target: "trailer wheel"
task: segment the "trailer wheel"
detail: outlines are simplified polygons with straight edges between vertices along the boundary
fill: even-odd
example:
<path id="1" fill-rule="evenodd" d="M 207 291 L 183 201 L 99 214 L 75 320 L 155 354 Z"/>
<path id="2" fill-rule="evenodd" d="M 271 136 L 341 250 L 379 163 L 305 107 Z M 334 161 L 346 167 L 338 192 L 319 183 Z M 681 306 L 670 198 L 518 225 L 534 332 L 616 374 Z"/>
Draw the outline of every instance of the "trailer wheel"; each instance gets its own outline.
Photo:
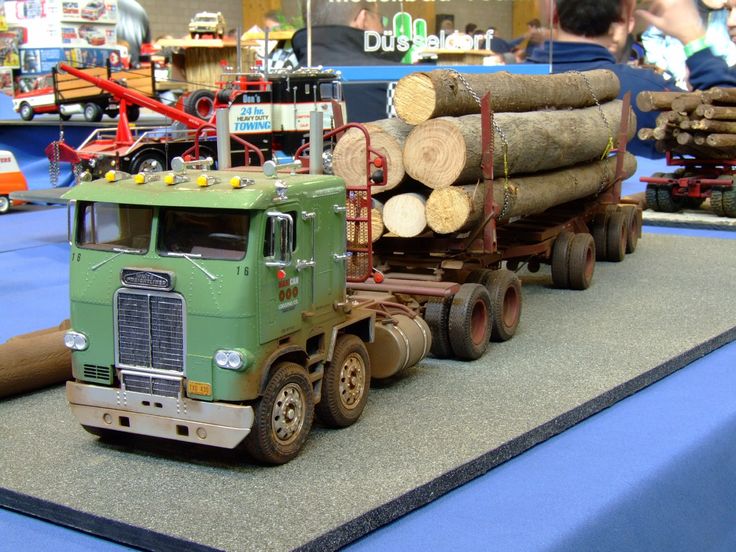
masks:
<path id="1" fill-rule="evenodd" d="M 681 199 L 677 198 L 672 195 L 673 189 L 671 186 L 661 186 L 656 189 L 658 212 L 674 213 L 680 211 L 682 208 L 683 201 Z"/>
<path id="2" fill-rule="evenodd" d="M 601 212 L 595 216 L 591 225 L 591 234 L 594 240 L 596 253 L 596 261 L 606 261 L 606 232 L 608 216 L 609 216 L 607 212 Z"/>
<path id="3" fill-rule="evenodd" d="M 727 189 L 722 191 L 722 206 L 723 214 L 727 217 L 732 218 L 736 218 L 736 190 L 732 189 Z"/>
<path id="4" fill-rule="evenodd" d="M 255 418 L 253 427 L 244 442 L 245 449 L 257 461 L 270 464 L 283 464 L 291 460 L 299 453 L 310 431 L 314 416 L 314 407 L 312 387 L 305 369 L 297 364 L 289 362 L 283 362 L 276 367 L 261 397 L 255 405 Z"/>
<path id="5" fill-rule="evenodd" d="M 657 186 L 650 184 L 648 184 L 646 188 L 645 195 L 647 206 L 650 209 L 657 212 L 659 211 L 659 207 L 657 197 Z"/>
<path id="6" fill-rule="evenodd" d="M 723 200 L 723 191 L 720 189 L 713 189 L 711 192 L 710 202 L 711 206 L 711 210 L 718 216 L 725 216 L 722 200 Z"/>
<path id="7" fill-rule="evenodd" d="M 166 170 L 164 155 L 158 151 L 149 149 L 138 153 L 131 162 L 130 168 L 130 172 L 134 174 L 142 172 L 160 172 Z"/>
<path id="8" fill-rule="evenodd" d="M 128 105 L 126 108 L 126 114 L 129 122 L 134 122 L 138 120 L 140 116 L 140 107 L 136 105 Z"/>
<path id="9" fill-rule="evenodd" d="M 633 253 L 636 249 L 638 243 L 638 239 L 641 232 L 641 211 L 634 205 L 622 205 L 621 208 L 625 215 L 625 225 L 627 229 L 626 251 L 627 255 Z"/>
<path id="10" fill-rule="evenodd" d="M 591 285 L 594 272 L 596 255 L 595 250 L 595 243 L 593 237 L 587 233 L 579 233 L 575 234 L 571 242 L 569 256 L 569 289 L 578 290 L 585 290 Z"/>
<path id="11" fill-rule="evenodd" d="M 214 93 L 209 90 L 194 90 L 185 98 L 184 105 L 185 112 L 205 120 L 209 120 L 212 116 L 214 112 Z"/>
<path id="12" fill-rule="evenodd" d="M 522 303 L 521 288 L 521 283 L 517 275 L 506 269 L 491 270 L 485 285 L 489 292 L 491 303 L 491 340 L 499 342 L 510 340 L 515 334 L 520 320 Z"/>
<path id="13" fill-rule="evenodd" d="M 554 286 L 561 289 L 567 289 L 569 286 L 569 267 L 570 249 L 574 233 L 567 231 L 562 231 L 556 238 L 552 248 L 551 265 L 551 273 Z"/>
<path id="14" fill-rule="evenodd" d="M 317 416 L 324 425 L 331 427 L 348 427 L 357 421 L 363 412 L 367 399 L 371 379 L 370 358 L 365 345 L 361 339 L 354 335 L 346 334 L 338 337 L 336 342 L 332 361 L 326 365 L 322 385 L 322 399 L 315 407 Z"/>
<path id="15" fill-rule="evenodd" d="M 616 211 L 609 214 L 606 232 L 606 260 L 612 262 L 619 262 L 623 260 L 626 252 L 628 229 L 626 225 L 625 214 L 623 211 Z"/>
<path id="16" fill-rule="evenodd" d="M 9 199 L 8 196 L 0 195 L 0 214 L 4 214 L 8 212 L 10 208 L 11 204 Z"/>
<path id="17" fill-rule="evenodd" d="M 452 356 L 452 348 L 450 344 L 449 329 L 449 315 L 452 302 L 452 297 L 431 297 L 425 305 L 424 318 L 430 329 L 432 339 L 430 351 L 435 358 L 448 358 Z"/>
<path id="18" fill-rule="evenodd" d="M 34 117 L 35 114 L 32 106 L 25 102 L 20 105 L 19 112 L 22 119 L 26 121 L 31 121 Z"/>
<path id="19" fill-rule="evenodd" d="M 474 360 L 482 356 L 487 348 L 491 331 L 491 300 L 487 289 L 479 284 L 462 284 L 457 294 L 453 297 L 449 317 L 449 334 L 451 347 L 456 357 L 463 360 Z"/>
<path id="20" fill-rule="evenodd" d="M 86 103 L 83 110 L 85 120 L 89 122 L 98 122 L 102 119 L 103 113 L 102 108 L 98 105 L 93 103 Z"/>

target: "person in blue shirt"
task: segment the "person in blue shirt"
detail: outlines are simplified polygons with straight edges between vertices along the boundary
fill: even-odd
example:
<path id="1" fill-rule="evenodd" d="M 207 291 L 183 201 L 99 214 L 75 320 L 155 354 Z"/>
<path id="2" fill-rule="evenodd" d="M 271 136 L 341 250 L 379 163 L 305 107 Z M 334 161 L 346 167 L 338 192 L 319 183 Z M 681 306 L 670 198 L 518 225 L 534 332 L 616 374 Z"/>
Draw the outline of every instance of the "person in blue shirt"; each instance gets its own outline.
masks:
<path id="1" fill-rule="evenodd" d="M 527 60 L 528 63 L 551 64 L 552 72 L 583 71 L 598 69 L 609 69 L 617 75 L 621 84 L 621 97 L 627 92 L 632 92 L 632 101 L 639 128 L 655 126 L 656 112 L 643 113 L 634 105 L 638 92 L 676 90 L 675 86 L 653 71 L 617 62 L 617 56 L 635 25 L 635 15 L 639 15 L 649 23 L 685 43 L 690 86 L 694 89 L 706 89 L 716 86 L 736 87 L 736 76 L 729 72 L 723 60 L 713 55 L 705 41 L 705 31 L 693 0 L 653 0 L 648 10 L 636 10 L 636 0 L 540 0 L 540 9 L 545 21 L 551 21 L 556 30 L 552 39 L 534 50 Z M 658 159 L 662 154 L 656 151 L 653 141 L 643 141 L 635 137 L 627 146 L 635 155 Z M 695 16 L 685 23 L 682 16 L 694 9 Z"/>

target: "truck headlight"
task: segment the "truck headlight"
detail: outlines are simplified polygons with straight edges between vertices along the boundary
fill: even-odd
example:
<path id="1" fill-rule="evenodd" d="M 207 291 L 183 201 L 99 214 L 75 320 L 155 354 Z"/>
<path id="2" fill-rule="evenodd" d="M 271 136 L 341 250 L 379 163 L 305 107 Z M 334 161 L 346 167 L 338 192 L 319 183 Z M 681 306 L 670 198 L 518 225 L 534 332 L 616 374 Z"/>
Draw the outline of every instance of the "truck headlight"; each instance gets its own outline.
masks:
<path id="1" fill-rule="evenodd" d="M 64 343 L 66 347 L 72 350 L 79 351 L 86 350 L 89 344 L 87 336 L 79 332 L 69 330 L 64 335 Z"/>
<path id="2" fill-rule="evenodd" d="M 224 369 L 238 370 L 244 367 L 244 359 L 243 354 L 238 351 L 232 350 L 218 350 L 215 354 L 214 359 L 217 366 Z"/>

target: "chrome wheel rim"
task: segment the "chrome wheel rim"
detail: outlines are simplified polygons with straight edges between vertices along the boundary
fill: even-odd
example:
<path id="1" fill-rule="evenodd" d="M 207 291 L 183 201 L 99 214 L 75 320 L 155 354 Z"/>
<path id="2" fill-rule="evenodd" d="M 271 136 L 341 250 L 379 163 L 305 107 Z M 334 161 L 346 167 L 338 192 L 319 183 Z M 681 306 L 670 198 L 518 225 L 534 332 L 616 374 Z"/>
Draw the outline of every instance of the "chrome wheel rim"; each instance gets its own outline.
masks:
<path id="1" fill-rule="evenodd" d="M 305 418 L 305 397 L 301 388 L 296 383 L 289 383 L 281 389 L 274 403 L 272 410 L 272 430 L 275 437 L 281 444 L 288 445 L 297 439 L 303 427 Z"/>
<path id="2" fill-rule="evenodd" d="M 345 360 L 341 369 L 339 387 L 339 393 L 340 399 L 344 407 L 348 409 L 353 409 L 358 406 L 365 390 L 365 367 L 362 357 L 356 353 L 351 353 Z"/>

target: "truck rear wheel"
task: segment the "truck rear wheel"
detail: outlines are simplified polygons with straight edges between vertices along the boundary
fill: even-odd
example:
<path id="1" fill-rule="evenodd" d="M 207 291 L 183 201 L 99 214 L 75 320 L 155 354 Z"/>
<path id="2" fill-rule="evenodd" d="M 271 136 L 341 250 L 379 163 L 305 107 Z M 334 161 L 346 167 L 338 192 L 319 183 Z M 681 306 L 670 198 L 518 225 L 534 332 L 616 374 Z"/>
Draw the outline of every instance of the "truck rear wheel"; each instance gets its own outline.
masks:
<path id="1" fill-rule="evenodd" d="M 363 412 L 367 399 L 371 377 L 370 359 L 365 345 L 361 339 L 354 335 L 346 334 L 338 337 L 335 346 L 332 360 L 325 368 L 322 386 L 322 400 L 315 406 L 316 414 L 321 422 L 330 427 L 348 427 L 357 421 Z"/>
<path id="2" fill-rule="evenodd" d="M 569 253 L 569 289 L 578 290 L 583 290 L 588 288 L 592 281 L 595 265 L 596 256 L 594 239 L 589 233 L 578 233 L 572 238 Z"/>
<path id="3" fill-rule="evenodd" d="M 596 261 L 606 261 L 606 232 L 608 216 L 609 216 L 607 212 L 601 212 L 596 215 L 593 220 L 590 227 L 590 232 L 594 239 L 596 254 Z"/>
<path id="4" fill-rule="evenodd" d="M 723 214 L 727 217 L 732 218 L 736 218 L 736 190 L 732 189 L 722 190 L 722 206 Z"/>
<path id="5" fill-rule="evenodd" d="M 255 416 L 254 425 L 244 443 L 245 449 L 257 461 L 270 464 L 283 464 L 291 460 L 298 454 L 306 440 L 312 425 L 314 414 L 314 405 L 312 388 L 305 369 L 297 364 L 289 362 L 283 362 L 278 365 L 271 376 L 262 396 L 255 405 Z"/>
<path id="6" fill-rule="evenodd" d="M 450 307 L 452 303 L 452 297 L 431 297 L 425 305 L 424 318 L 429 327 L 432 338 L 430 351 L 435 358 L 449 358 L 453 355 L 449 334 L 449 319 Z"/>
<path id="7" fill-rule="evenodd" d="M 456 357 L 463 360 L 474 360 L 482 356 L 487 348 L 491 332 L 491 300 L 487 289 L 480 284 L 466 283 L 461 286 L 459 291 L 453 298 L 449 315 L 449 336 L 452 349 Z"/>
<path id="8" fill-rule="evenodd" d="M 623 211 L 610 212 L 606 229 L 606 260 L 613 262 L 619 262 L 623 260 L 626 252 L 628 229 L 625 223 L 625 215 Z"/>
<path id="9" fill-rule="evenodd" d="M 627 255 L 635 252 L 637 246 L 642 224 L 641 217 L 641 211 L 634 205 L 622 205 L 621 208 L 625 215 L 625 225 L 627 229 L 626 251 Z"/>
<path id="10" fill-rule="evenodd" d="M 484 286 L 488 291 L 491 303 L 491 341 L 501 342 L 511 339 L 515 333 L 520 319 L 522 301 L 521 294 L 521 283 L 517 275 L 508 269 L 498 269 L 494 270 L 481 269 L 472 271 L 465 283 L 478 283 Z"/>
<path id="11" fill-rule="evenodd" d="M 661 212 L 672 213 L 679 212 L 682 208 L 683 199 L 673 196 L 673 188 L 670 186 L 659 186 L 656 190 L 656 196 L 657 210 Z"/>
<path id="12" fill-rule="evenodd" d="M 568 231 L 563 231 L 556 238 L 552 248 L 551 265 L 551 273 L 554 286 L 561 289 L 567 289 L 569 286 L 569 266 L 570 250 L 574 234 Z"/>
<path id="13" fill-rule="evenodd" d="M 160 172 L 166 170 L 165 161 L 163 154 L 155 150 L 149 149 L 141 152 L 136 155 L 131 163 L 130 173 L 134 174 L 142 172 Z"/>

